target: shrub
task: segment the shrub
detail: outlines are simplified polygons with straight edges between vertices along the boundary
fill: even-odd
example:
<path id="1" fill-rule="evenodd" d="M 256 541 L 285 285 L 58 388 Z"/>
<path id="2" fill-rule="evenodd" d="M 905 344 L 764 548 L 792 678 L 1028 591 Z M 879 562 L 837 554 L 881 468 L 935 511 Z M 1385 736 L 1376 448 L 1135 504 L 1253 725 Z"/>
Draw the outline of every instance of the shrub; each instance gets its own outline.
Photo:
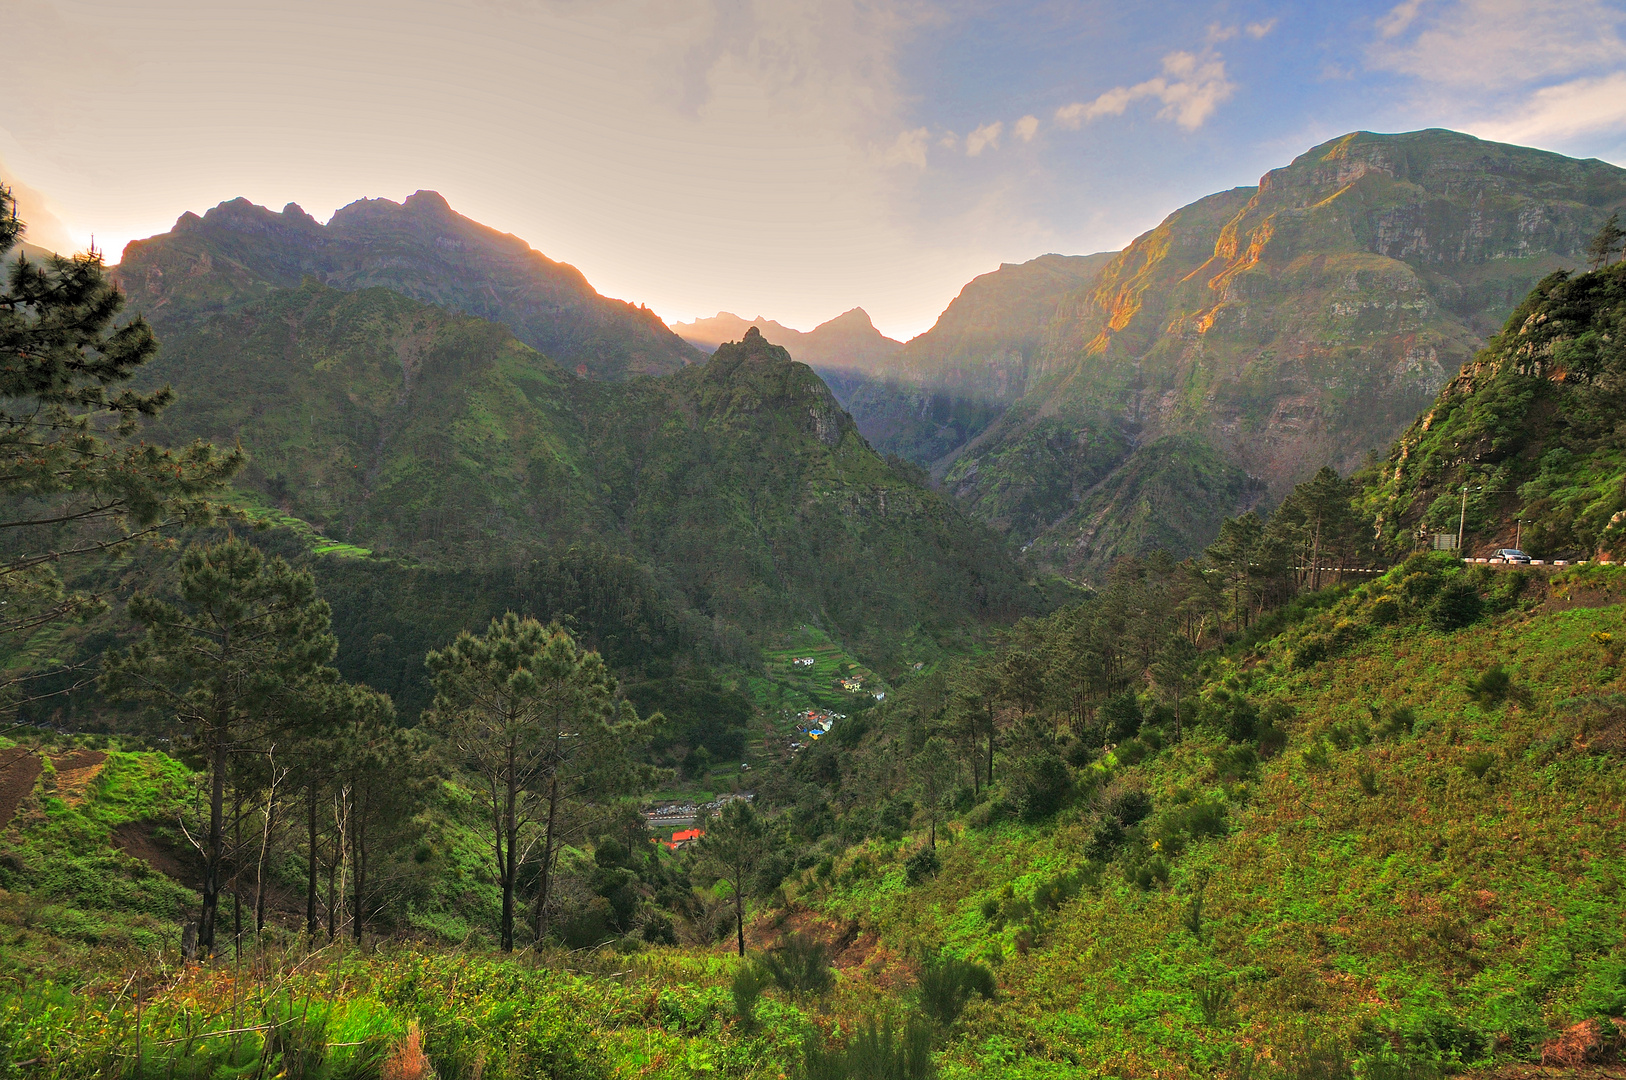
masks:
<path id="1" fill-rule="evenodd" d="M 941 870 L 941 864 L 936 851 L 929 845 L 916 851 L 905 863 L 906 877 L 910 885 L 917 885 L 935 876 Z"/>
<path id="2" fill-rule="evenodd" d="M 1464 762 L 1464 769 L 1477 780 L 1482 780 L 1491 767 L 1495 764 L 1497 758 L 1494 754 L 1482 751 L 1477 751 L 1468 755 Z"/>
<path id="3" fill-rule="evenodd" d="M 1253 774 L 1257 767 L 1259 759 L 1257 751 L 1251 745 L 1240 745 L 1216 750 L 1211 756 L 1211 760 L 1221 780 L 1236 780 L 1245 778 Z"/>
<path id="4" fill-rule="evenodd" d="M 978 995 L 991 1000 L 995 994 L 994 976 L 989 969 L 977 963 L 942 955 L 924 960 L 917 981 L 922 1012 L 944 1027 L 952 1026 L 972 996 Z"/>
<path id="5" fill-rule="evenodd" d="M 797 933 L 788 936 L 763 959 L 763 967 L 770 978 L 783 991 L 798 996 L 809 994 L 821 995 L 829 990 L 833 983 L 833 972 L 826 947 L 810 935 Z"/>
<path id="6" fill-rule="evenodd" d="M 1399 706 L 1388 711 L 1379 722 L 1378 732 L 1381 737 L 1393 737 L 1412 734 L 1417 721 L 1415 711 L 1409 706 Z M 1373 709 L 1374 719 L 1378 718 L 1378 710 Z"/>
<path id="7" fill-rule="evenodd" d="M 1528 694 L 1516 685 L 1499 662 L 1477 677 L 1470 677 L 1464 681 L 1464 687 L 1470 699 L 1485 707 L 1494 707 L 1510 699 L 1521 702 L 1527 700 Z"/>
<path id="8" fill-rule="evenodd" d="M 1136 885 L 1145 892 L 1168 882 L 1169 876 L 1169 868 L 1161 856 L 1153 856 L 1150 860 L 1127 864 L 1124 872 L 1126 881 Z"/>
<path id="9" fill-rule="evenodd" d="M 1124 827 L 1118 819 L 1109 815 L 1104 817 L 1098 821 L 1086 846 L 1086 856 L 1092 860 L 1109 861 L 1127 839 Z"/>
<path id="10" fill-rule="evenodd" d="M 1200 975 L 1193 979 L 1192 987 L 1193 997 L 1204 1022 L 1209 1025 L 1214 1025 L 1223 1017 L 1230 1003 L 1232 996 L 1231 987 L 1220 980 Z"/>
<path id="11" fill-rule="evenodd" d="M 761 964 L 754 959 L 748 958 L 738 964 L 732 977 L 730 989 L 736 1015 L 743 1027 L 750 1031 L 755 1025 L 754 1010 L 763 992 L 772 980 Z"/>
<path id="12" fill-rule="evenodd" d="M 1330 749 L 1325 741 L 1318 738 L 1308 747 L 1301 752 L 1301 758 L 1304 765 L 1309 771 L 1322 771 L 1330 766 Z"/>
<path id="13" fill-rule="evenodd" d="M 677 941 L 674 925 L 668 916 L 658 913 L 652 913 L 645 921 L 641 929 L 641 936 L 645 942 L 658 945 L 675 946 Z"/>
<path id="14" fill-rule="evenodd" d="M 1071 766 L 1078 769 L 1087 768 L 1095 759 L 1095 752 L 1088 744 L 1081 740 L 1074 740 L 1065 747 L 1063 754 L 1064 760 Z"/>
<path id="15" fill-rule="evenodd" d="M 1112 738 L 1118 742 L 1134 737 L 1139 731 L 1145 719 L 1134 693 L 1125 693 L 1109 699 L 1101 706 L 1101 719 L 1103 727 L 1110 731 Z"/>
<path id="16" fill-rule="evenodd" d="M 1438 592 L 1429 608 L 1429 621 L 1435 629 L 1448 632 L 1467 627 L 1479 619 L 1483 612 L 1484 605 L 1477 588 L 1468 580 L 1460 577 L 1450 581 Z"/>
<path id="17" fill-rule="evenodd" d="M 1019 816 L 1026 821 L 1040 821 L 1056 813 L 1065 802 L 1071 790 L 1071 776 L 1064 762 L 1052 753 L 1033 754 L 1017 764 L 1012 791 Z"/>
<path id="18" fill-rule="evenodd" d="M 1370 766 L 1364 765 L 1357 769 L 1358 785 L 1365 796 L 1372 797 L 1380 794 L 1375 770 Z"/>
<path id="19" fill-rule="evenodd" d="M 931 1055 L 931 1027 L 918 1017 L 911 1017 L 902 1030 L 898 1030 L 890 1018 L 878 1023 L 872 1019 L 865 1022 L 841 1048 L 829 1051 L 812 1043 L 804 1050 L 804 1080 L 929 1080 L 937 1074 Z"/>
<path id="20" fill-rule="evenodd" d="M 1113 753 L 1119 764 L 1123 766 L 1130 766 L 1138 764 L 1148 756 L 1149 752 L 1147 747 L 1137 739 L 1131 739 L 1117 746 Z"/>
<path id="21" fill-rule="evenodd" d="M 1151 796 L 1143 790 L 1135 788 L 1127 788 L 1110 797 L 1103 808 L 1110 817 L 1114 818 L 1126 828 L 1139 823 L 1151 813 L 1153 806 Z"/>

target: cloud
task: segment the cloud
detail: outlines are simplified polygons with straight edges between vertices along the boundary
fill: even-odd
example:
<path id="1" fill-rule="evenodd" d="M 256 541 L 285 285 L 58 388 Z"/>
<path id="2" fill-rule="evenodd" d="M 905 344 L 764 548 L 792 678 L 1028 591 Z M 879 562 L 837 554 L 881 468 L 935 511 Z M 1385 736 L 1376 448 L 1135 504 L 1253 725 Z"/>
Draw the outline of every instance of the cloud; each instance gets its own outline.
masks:
<path id="1" fill-rule="evenodd" d="M 888 165 L 908 164 L 923 168 L 927 164 L 926 143 L 929 133 L 929 128 L 921 127 L 916 129 L 900 132 L 896 139 L 883 156 L 884 162 Z"/>
<path id="2" fill-rule="evenodd" d="M 1130 87 L 1117 87 L 1105 92 L 1089 103 L 1074 103 L 1058 109 L 1054 118 L 1062 126 L 1077 130 L 1083 123 L 1108 115 L 1122 115 L 1132 102 L 1146 98 L 1158 99 L 1164 106 L 1156 115 L 1159 119 L 1171 120 L 1188 131 L 1198 129 L 1220 104 L 1232 96 L 1237 85 L 1227 78 L 1223 59 L 1210 49 L 1199 54 L 1181 51 L 1166 55 L 1162 61 L 1163 74 Z"/>
<path id="3" fill-rule="evenodd" d="M 1378 24 L 1380 39 L 1367 52 L 1371 66 L 1479 94 L 1486 90 L 1582 75 L 1619 67 L 1626 58 L 1626 43 L 1620 35 L 1626 12 L 1602 0 L 1458 0 L 1442 8 L 1425 10 L 1421 0 L 1410 0 L 1395 7 Z"/>
<path id="4" fill-rule="evenodd" d="M 947 131 L 938 141 L 938 145 L 944 149 L 953 150 L 957 149 L 958 145 L 958 136 L 953 131 Z"/>
<path id="5" fill-rule="evenodd" d="M 966 152 L 969 157 L 978 157 L 985 147 L 998 148 L 998 141 L 1003 130 L 1003 122 L 996 121 L 992 123 L 980 126 L 972 131 L 966 138 Z"/>
<path id="6" fill-rule="evenodd" d="M 1388 39 L 1402 34 L 1416 18 L 1424 0 L 1405 0 L 1393 8 L 1388 14 L 1378 21 L 1379 32 L 1383 38 Z"/>
<path id="7" fill-rule="evenodd" d="M 1578 79 L 1538 90 L 1528 100 L 1504 117 L 1472 126 L 1472 130 L 1482 137 L 1505 142 L 1548 145 L 1573 136 L 1626 127 L 1626 72 L 1617 72 L 1608 76 Z"/>
<path id="8" fill-rule="evenodd" d="M 1207 41 L 1211 44 L 1231 40 L 1243 33 L 1256 40 L 1263 38 L 1273 30 L 1279 19 L 1274 18 L 1250 23 L 1244 27 L 1210 24 L 1207 29 Z"/>
<path id="9" fill-rule="evenodd" d="M 1031 141 L 1038 130 L 1039 124 L 1037 117 L 1030 115 L 1025 115 L 1013 124 L 1013 133 L 1024 142 Z"/>

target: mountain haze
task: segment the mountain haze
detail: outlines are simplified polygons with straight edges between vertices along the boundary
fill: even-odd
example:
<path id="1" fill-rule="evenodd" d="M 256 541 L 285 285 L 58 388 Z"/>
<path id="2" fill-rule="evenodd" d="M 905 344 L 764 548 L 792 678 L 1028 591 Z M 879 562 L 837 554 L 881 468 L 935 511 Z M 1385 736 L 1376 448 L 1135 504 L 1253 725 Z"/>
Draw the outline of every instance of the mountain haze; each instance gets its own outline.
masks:
<path id="1" fill-rule="evenodd" d="M 1050 566 L 1093 574 L 1120 554 L 1161 546 L 1188 553 L 1212 538 L 1222 516 L 1272 500 L 1324 463 L 1348 471 L 1399 435 L 1540 277 L 1573 265 L 1609 210 L 1626 203 L 1626 170 L 1433 129 L 1394 136 L 1356 132 L 1316 147 L 1252 187 L 1220 192 L 1178 210 L 1111 260 L 1092 283 L 1068 295 L 1048 329 L 1023 394 L 946 470 L 945 483 L 975 512 Z"/>
<path id="2" fill-rule="evenodd" d="M 949 456 L 977 435 L 1026 390 L 1029 368 L 1044 338 L 1044 332 L 1063 297 L 1091 280 L 1115 253 L 1100 253 L 1086 256 L 1045 255 L 1021 264 L 1006 264 L 969 282 L 928 331 L 915 337 L 874 370 L 871 378 L 851 388 L 845 403 L 865 435 L 879 449 L 941 472 Z"/>
<path id="3" fill-rule="evenodd" d="M 612 380 L 674 371 L 701 358 L 646 308 L 600 296 L 575 267 L 550 260 L 515 236 L 503 234 L 455 213 L 438 193 L 420 190 L 400 204 L 384 199 L 362 199 L 341 208 L 325 226 L 291 203 L 279 214 L 241 198 L 222 203 L 201 216 L 185 213 L 169 233 L 128 244 L 115 275 L 128 295 L 160 328 L 175 318 L 213 314 L 260 299 L 272 289 L 294 287 L 307 275 L 338 289 L 387 288 L 414 299 L 506 325 L 517 338 L 584 376 Z"/>

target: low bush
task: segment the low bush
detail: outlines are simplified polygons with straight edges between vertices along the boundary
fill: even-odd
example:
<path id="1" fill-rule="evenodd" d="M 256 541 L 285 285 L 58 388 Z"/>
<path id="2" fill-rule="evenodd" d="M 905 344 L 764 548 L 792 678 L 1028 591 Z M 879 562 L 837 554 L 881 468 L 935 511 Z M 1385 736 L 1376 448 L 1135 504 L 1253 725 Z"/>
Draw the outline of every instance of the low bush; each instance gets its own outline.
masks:
<path id="1" fill-rule="evenodd" d="M 991 1000 L 996 995 L 993 973 L 983 965 L 949 956 L 940 955 L 923 960 L 918 978 L 919 1001 L 923 1012 L 944 1027 L 952 1026 L 970 999 L 975 995 Z"/>
<path id="2" fill-rule="evenodd" d="M 782 990 L 795 996 L 822 995 L 832 987 L 834 978 L 827 947 L 809 934 L 796 933 L 788 936 L 763 958 L 762 965 L 768 977 Z"/>

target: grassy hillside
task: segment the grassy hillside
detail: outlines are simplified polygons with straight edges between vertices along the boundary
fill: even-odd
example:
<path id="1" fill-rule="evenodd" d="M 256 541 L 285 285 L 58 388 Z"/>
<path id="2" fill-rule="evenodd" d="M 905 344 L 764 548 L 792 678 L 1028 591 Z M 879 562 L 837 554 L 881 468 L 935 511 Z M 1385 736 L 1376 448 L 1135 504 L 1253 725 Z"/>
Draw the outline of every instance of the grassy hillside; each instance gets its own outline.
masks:
<path id="1" fill-rule="evenodd" d="M 1626 173 L 1615 167 L 1435 130 L 1392 135 L 1357 132 L 1317 147 L 1250 187 L 1219 193 L 1179 210 L 1131 245 L 1063 304 L 1029 377 L 1024 397 L 954 462 L 944 481 L 1020 547 L 1053 530 L 1037 547 L 1057 555 L 1087 549 L 1078 571 L 1096 575 L 1133 545 L 1091 543 L 1094 516 L 1080 503 L 1105 470 L 1145 471 L 1127 451 L 1167 435 L 1189 435 L 1206 447 L 1212 460 L 1194 494 L 1202 504 L 1176 554 L 1202 547 L 1222 513 L 1231 512 L 1237 471 L 1262 479 L 1268 504 L 1323 464 L 1348 472 L 1403 431 L 1538 280 L 1559 268 L 1575 268 L 1592 233 L 1626 197 Z"/>
<path id="2" fill-rule="evenodd" d="M 1430 1076 L 1540 1058 L 1575 1062 L 1607 1051 L 1608 1019 L 1626 1011 L 1625 788 L 1620 763 L 1626 741 L 1618 652 L 1600 634 L 1619 634 L 1626 579 L 1608 568 L 1505 578 L 1424 557 L 1362 586 L 1325 592 L 1254 637 L 1206 660 L 1185 738 L 1175 742 L 1163 718 L 1070 768 L 1070 793 L 1057 813 L 1025 821 L 998 790 L 940 829 L 940 870 L 915 873 L 922 826 L 834 845 L 762 901 L 751 942 L 762 947 L 804 929 L 828 942 L 839 971 L 829 991 L 770 989 L 745 1021 L 729 988 L 739 964 L 703 947 L 621 946 L 634 956 L 546 954 L 541 966 L 419 945 L 348 958 L 337 950 L 302 961 L 284 945 L 257 945 L 254 964 L 189 973 L 178 966 L 138 967 L 128 947 L 174 941 L 168 916 L 179 892 L 150 869 L 106 847 L 111 830 L 185 791 L 188 774 L 158 755 L 114 754 L 72 808 L 44 776 L 3 837 L 5 956 L 22 978 L 0 1007 L 12 1061 L 48 1059 L 50 1076 L 86 1076 L 135 1047 L 132 971 L 143 986 L 145 1052 L 154 1063 L 252 1061 L 274 1031 L 273 1054 L 321 1042 L 331 1064 L 386 1076 L 384 1061 L 425 1053 L 439 1075 L 469 1077 L 476 1057 L 503 1076 L 802 1075 L 804 1047 L 841 1043 L 875 1017 L 936 1009 L 917 976 L 939 950 L 988 968 L 994 997 L 974 995 L 934 1037 L 934 1067 L 944 1076 Z M 901 751 L 911 737 L 908 705 L 883 709 L 847 751 L 852 788 L 861 773 L 899 769 L 896 791 L 911 790 Z M 1492 612 L 1462 630 L 1436 630 L 1427 614 L 1437 596 L 1466 584 L 1481 590 Z M 77 854 L 46 869 L 34 853 L 65 846 Z"/>
<path id="3" fill-rule="evenodd" d="M 1049 825 L 968 829 L 942 853 L 943 871 L 927 886 L 908 888 L 900 856 L 910 845 L 873 845 L 843 862 L 815 904 L 831 918 L 859 917 L 895 953 L 938 944 L 996 965 L 1001 998 L 970 1013 L 946 1060 L 945 1075 L 1193 1074 L 1235 1070 L 1253 1054 L 1281 1069 L 1310 1041 L 1370 1061 L 1404 1055 L 1454 1067 L 1538 1056 L 1542 1044 L 1576 1023 L 1626 1008 L 1626 922 L 1620 891 L 1626 803 L 1618 661 L 1594 637 L 1621 629 L 1617 593 L 1607 607 L 1569 607 L 1597 582 L 1563 579 L 1486 625 L 1446 634 L 1410 620 L 1373 628 L 1372 615 L 1405 594 L 1411 574 L 1399 573 L 1355 590 L 1309 624 L 1211 665 L 1202 695 L 1216 716 L 1243 697 L 1263 713 L 1282 708 L 1287 744 L 1265 759 L 1214 724 L 1130 767 L 1108 753 L 1079 779 L 1092 794 Z M 1152 812 L 1101 861 L 1103 824 L 1130 791 L 1150 794 Z M 1294 649 L 1316 632 L 1354 625 L 1366 639 L 1332 660 L 1295 664 Z M 1494 662 L 1513 680 L 1502 700 L 1469 692 Z"/>

